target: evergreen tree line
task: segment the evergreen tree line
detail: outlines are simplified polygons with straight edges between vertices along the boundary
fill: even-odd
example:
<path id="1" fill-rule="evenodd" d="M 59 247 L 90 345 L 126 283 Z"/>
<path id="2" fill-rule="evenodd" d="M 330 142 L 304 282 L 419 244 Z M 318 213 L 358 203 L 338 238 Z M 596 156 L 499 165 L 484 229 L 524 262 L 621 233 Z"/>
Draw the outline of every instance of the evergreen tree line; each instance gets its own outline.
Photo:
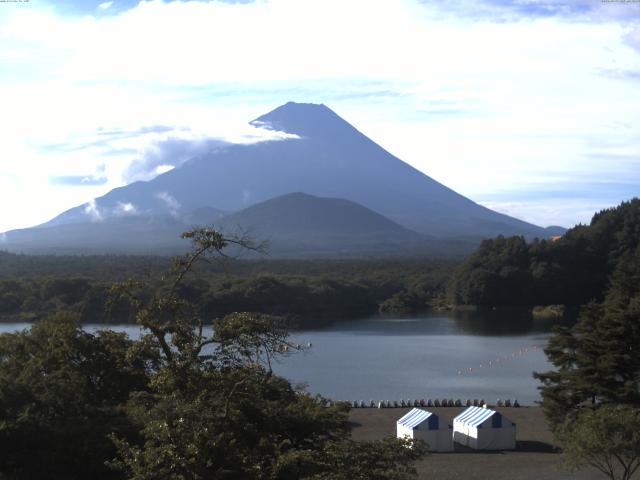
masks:
<path id="1" fill-rule="evenodd" d="M 485 241 L 455 272 L 449 285 L 448 298 L 454 303 L 490 306 L 505 305 L 541 305 L 558 304 L 581 306 L 577 323 L 570 327 L 557 325 L 544 351 L 555 369 L 533 374 L 541 383 L 542 407 L 558 444 L 562 447 L 566 464 L 573 469 L 587 465 L 598 470 L 611 479 L 630 480 L 640 468 L 640 319 L 640 200 L 635 199 L 594 215 L 591 225 L 574 227 L 557 241 L 541 240 L 527 244 L 521 237 L 499 238 Z"/>
<path id="2" fill-rule="evenodd" d="M 573 469 L 586 464 L 599 470 L 609 478 L 625 480 L 633 478 L 640 465 L 640 246 L 634 250 L 621 253 L 602 302 L 591 302 L 583 307 L 577 323 L 572 327 L 557 327 L 545 351 L 555 370 L 533 374 L 541 381 L 542 406 L 557 440 L 564 449 L 567 462 Z"/>
<path id="3" fill-rule="evenodd" d="M 610 479 L 630 480 L 640 468 L 640 330 L 640 199 L 633 199 L 614 208 L 601 211 L 594 216 L 590 224 L 577 226 L 558 239 L 538 240 L 528 243 L 521 237 L 500 237 L 482 242 L 479 248 L 455 270 L 448 287 L 447 297 L 449 302 L 457 305 L 506 306 L 562 305 L 580 308 L 577 323 L 570 327 L 557 325 L 544 351 L 555 369 L 547 372 L 537 372 L 533 374 L 541 383 L 541 404 L 557 443 L 562 447 L 566 465 L 575 470 L 586 465 L 598 470 Z"/>
<path id="4" fill-rule="evenodd" d="M 559 426 L 584 406 L 592 407 L 604 404 L 618 404 L 633 405 L 640 408 L 640 247 L 636 247 L 635 251 L 624 255 L 613 274 L 603 302 L 591 302 L 582 307 L 578 321 L 573 327 L 557 327 L 544 352 L 558 370 L 534 375 L 541 381 L 542 405 L 553 426 Z"/>
<path id="5" fill-rule="evenodd" d="M 579 225 L 569 230 L 560 238 L 555 240 L 545 239 L 528 243 L 521 237 L 500 237 L 483 241 L 479 248 L 455 270 L 449 283 L 447 297 L 450 302 L 457 305 L 495 306 L 508 305 L 530 306 L 559 304 L 578 307 L 591 301 L 602 302 L 611 283 L 613 273 L 634 255 L 640 241 L 640 199 L 634 199 L 615 208 L 604 210 L 595 214 L 589 226 Z"/>

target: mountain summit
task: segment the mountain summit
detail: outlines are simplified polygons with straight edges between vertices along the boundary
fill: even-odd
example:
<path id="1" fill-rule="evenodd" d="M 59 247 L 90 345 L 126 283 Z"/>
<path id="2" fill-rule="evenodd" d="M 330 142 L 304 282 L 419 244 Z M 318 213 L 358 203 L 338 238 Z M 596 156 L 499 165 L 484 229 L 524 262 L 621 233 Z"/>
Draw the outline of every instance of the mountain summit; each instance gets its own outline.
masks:
<path id="1" fill-rule="evenodd" d="M 289 102 L 250 122 L 252 125 L 297 135 L 301 137 L 322 138 L 333 138 L 355 134 L 359 134 L 356 129 L 323 104 L 301 103 Z"/>
<path id="2" fill-rule="evenodd" d="M 432 237 L 453 238 L 475 241 L 500 234 L 548 237 L 545 229 L 493 211 L 479 205 L 441 184 L 397 158 L 368 138 L 326 106 L 290 102 L 250 122 L 255 126 L 286 132 L 295 136 L 282 140 L 274 140 L 245 145 L 231 145 L 213 150 L 147 182 L 137 182 L 114 190 L 90 203 L 73 208 L 28 233 L 32 245 L 37 245 L 40 237 L 45 239 L 47 228 L 56 227 L 58 241 L 64 238 L 64 226 L 114 222 L 122 226 L 124 217 L 128 226 L 139 222 L 155 226 L 151 218 L 165 218 L 161 224 L 176 222 L 183 226 L 196 218 L 203 218 L 202 212 L 214 212 L 204 216 L 217 222 L 221 217 L 293 192 L 300 192 L 318 198 L 340 199 L 354 203 L 408 230 Z M 292 199 L 268 204 L 272 219 L 284 203 L 291 209 Z M 8 232 L 8 248 L 13 249 L 18 237 Z M 300 197 L 309 208 L 313 204 L 331 202 L 309 201 L 309 197 Z M 83 229 L 75 227 L 76 234 Z"/>

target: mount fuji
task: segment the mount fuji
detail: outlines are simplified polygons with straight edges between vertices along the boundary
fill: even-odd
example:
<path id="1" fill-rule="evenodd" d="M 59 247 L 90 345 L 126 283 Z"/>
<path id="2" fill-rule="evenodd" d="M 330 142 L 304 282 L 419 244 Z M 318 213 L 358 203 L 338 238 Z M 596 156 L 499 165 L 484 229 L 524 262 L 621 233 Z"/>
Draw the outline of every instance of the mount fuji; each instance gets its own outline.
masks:
<path id="1" fill-rule="evenodd" d="M 10 251 L 35 252 L 139 252 L 157 253 L 180 248 L 178 234 L 193 225 L 207 223 L 222 228 L 234 225 L 269 236 L 276 252 L 299 251 L 294 245 L 316 244 L 308 251 L 317 253 L 317 238 L 324 238 L 322 251 L 326 254 L 336 251 L 378 252 L 386 248 L 401 252 L 404 245 L 413 253 L 440 245 L 436 250 L 451 241 L 474 244 L 481 239 L 501 234 L 544 238 L 558 233 L 555 227 L 546 229 L 488 209 L 457 193 L 392 155 L 325 106 L 290 102 L 252 121 L 253 126 L 289 133 L 284 139 L 247 144 L 230 144 L 216 148 L 146 182 L 136 182 L 113 190 L 89 203 L 70 209 L 38 227 L 6 232 L 4 247 Z"/>

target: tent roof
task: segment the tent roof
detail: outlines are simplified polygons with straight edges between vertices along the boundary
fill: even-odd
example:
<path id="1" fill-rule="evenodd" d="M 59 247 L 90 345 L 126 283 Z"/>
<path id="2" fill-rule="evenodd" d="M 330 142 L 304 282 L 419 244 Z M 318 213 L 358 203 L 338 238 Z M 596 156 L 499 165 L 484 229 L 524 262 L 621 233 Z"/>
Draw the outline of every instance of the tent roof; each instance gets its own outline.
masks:
<path id="1" fill-rule="evenodd" d="M 473 427 L 476 427 L 492 416 L 498 412 L 487 408 L 480 407 L 470 406 L 460 414 L 454 418 L 454 421 L 458 421 L 469 425 Z"/>
<path id="2" fill-rule="evenodd" d="M 396 422 L 409 428 L 415 428 L 429 418 L 433 413 L 418 408 L 414 408 Z"/>

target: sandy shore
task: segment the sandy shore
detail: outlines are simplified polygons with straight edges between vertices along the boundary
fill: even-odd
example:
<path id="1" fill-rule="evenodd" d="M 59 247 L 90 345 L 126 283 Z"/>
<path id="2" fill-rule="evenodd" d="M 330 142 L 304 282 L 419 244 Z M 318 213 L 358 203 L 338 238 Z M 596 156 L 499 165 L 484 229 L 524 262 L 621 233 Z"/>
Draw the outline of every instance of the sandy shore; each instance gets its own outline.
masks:
<path id="1" fill-rule="evenodd" d="M 549 480 L 568 479 L 593 480 L 606 478 L 595 470 L 586 470 L 570 473 L 561 468 L 562 454 L 557 452 L 541 409 L 537 407 L 523 407 L 519 408 L 496 408 L 509 419 L 516 424 L 517 450 L 505 452 L 475 452 L 456 445 L 456 453 L 433 453 L 417 464 L 420 479 L 449 479 L 536 480 Z M 350 413 L 350 419 L 353 424 L 352 437 L 356 440 L 372 440 L 395 434 L 396 420 L 410 410 L 409 408 L 385 409 L 370 409 L 353 409 Z M 428 408 L 450 424 L 453 418 L 464 409 L 459 407 L 441 408 Z"/>

